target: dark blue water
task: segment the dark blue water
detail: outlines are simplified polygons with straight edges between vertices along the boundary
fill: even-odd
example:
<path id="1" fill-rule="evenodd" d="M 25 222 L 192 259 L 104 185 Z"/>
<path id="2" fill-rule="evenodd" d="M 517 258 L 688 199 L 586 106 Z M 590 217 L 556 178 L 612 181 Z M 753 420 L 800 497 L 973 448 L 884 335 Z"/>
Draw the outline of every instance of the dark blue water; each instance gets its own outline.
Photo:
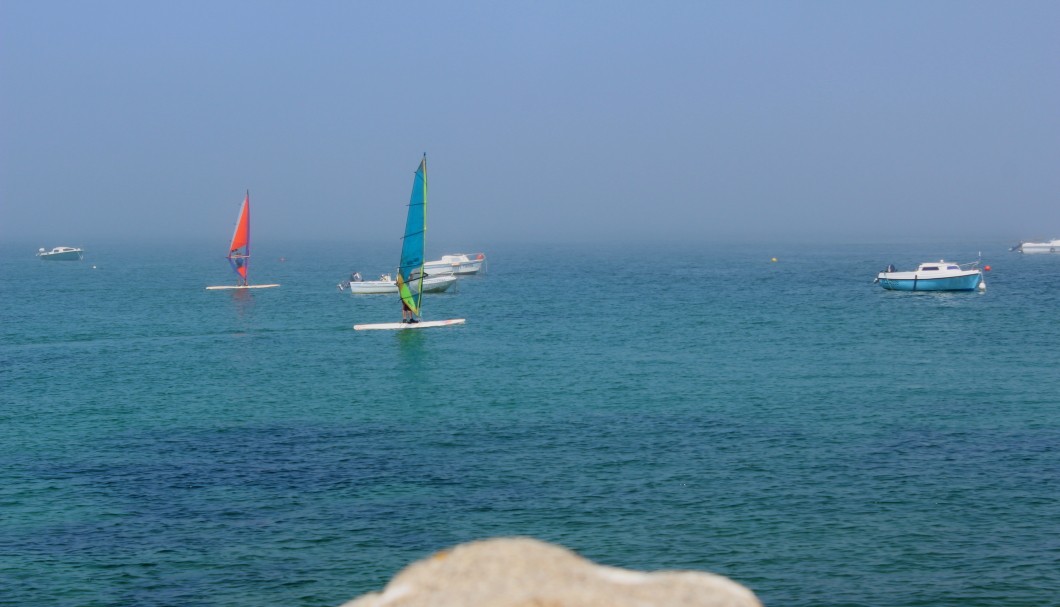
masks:
<path id="1" fill-rule="evenodd" d="M 33 243 L 0 251 L 0 605 L 334 605 L 381 586 L 407 563 L 459 542 L 501 535 L 528 535 L 564 545 L 597 562 L 635 569 L 702 569 L 724 574 L 748 586 L 770 605 L 1055 605 L 1060 587 L 1060 256 L 1019 256 L 998 244 L 831 246 L 492 247 L 487 275 L 461 280 L 456 293 L 428 296 L 426 318 L 467 317 L 466 326 L 413 332 L 353 332 L 353 323 L 393 321 L 401 315 L 395 298 L 351 297 L 334 287 L 355 268 L 367 276 L 390 270 L 397 252 L 344 244 L 258 244 L 251 281 L 283 283 L 282 288 L 250 293 L 205 292 L 204 285 L 232 282 L 218 247 L 179 245 L 156 250 L 100 244 L 81 263 L 39 262 Z M 986 293 L 895 293 L 870 283 L 888 262 L 906 268 L 930 259 L 972 260 L 980 248 L 991 267 Z"/>

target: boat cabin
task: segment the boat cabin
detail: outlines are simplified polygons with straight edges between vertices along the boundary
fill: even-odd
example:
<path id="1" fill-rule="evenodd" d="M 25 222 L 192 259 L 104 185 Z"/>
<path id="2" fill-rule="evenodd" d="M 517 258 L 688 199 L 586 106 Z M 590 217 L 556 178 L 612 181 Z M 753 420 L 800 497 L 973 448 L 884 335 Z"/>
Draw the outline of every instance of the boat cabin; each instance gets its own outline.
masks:
<path id="1" fill-rule="evenodd" d="M 917 272 L 940 271 L 959 271 L 960 267 L 956 264 L 951 263 L 941 260 L 937 263 L 933 262 L 923 263 L 919 265 Z"/>

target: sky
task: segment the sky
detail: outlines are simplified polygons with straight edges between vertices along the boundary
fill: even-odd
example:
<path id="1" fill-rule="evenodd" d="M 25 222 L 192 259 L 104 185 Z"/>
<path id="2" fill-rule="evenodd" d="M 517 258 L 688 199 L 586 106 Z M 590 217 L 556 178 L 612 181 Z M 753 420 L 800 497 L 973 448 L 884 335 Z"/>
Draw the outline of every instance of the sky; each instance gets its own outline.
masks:
<path id="1" fill-rule="evenodd" d="M 1060 236 L 1060 3 L 1051 1 L 837 1 L 628 2 L 620 1 L 456 2 L 0 0 L 0 241 L 84 245 L 98 240 L 207 239 L 227 241 L 245 191 L 250 191 L 255 239 L 391 241 L 400 236 L 415 169 L 426 152 L 429 178 L 429 237 L 467 244 L 514 242 L 794 241 L 1011 240 Z"/>

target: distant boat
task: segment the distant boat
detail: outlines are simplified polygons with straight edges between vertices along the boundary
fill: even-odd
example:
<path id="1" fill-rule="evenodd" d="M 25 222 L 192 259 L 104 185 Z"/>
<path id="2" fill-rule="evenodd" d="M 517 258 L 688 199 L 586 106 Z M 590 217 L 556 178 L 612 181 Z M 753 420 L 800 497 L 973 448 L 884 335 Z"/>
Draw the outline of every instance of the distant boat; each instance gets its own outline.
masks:
<path id="1" fill-rule="evenodd" d="M 37 255 L 41 260 L 54 261 L 78 261 L 83 260 L 83 249 L 74 247 L 59 246 L 54 248 L 50 251 L 46 251 L 43 247 L 39 249 Z"/>
<path id="2" fill-rule="evenodd" d="M 239 284 L 231 286 L 207 286 L 206 290 L 253 289 L 277 287 L 280 284 L 272 284 L 252 285 L 248 283 L 248 275 L 250 256 L 250 208 L 248 191 L 241 206 L 236 225 L 230 245 L 227 258 L 233 270 L 239 277 Z"/>
<path id="3" fill-rule="evenodd" d="M 399 323 L 355 324 L 354 330 L 414 329 L 455 325 L 464 323 L 466 319 L 452 319 L 440 321 L 421 321 L 415 317 L 421 316 L 422 306 L 422 297 L 426 278 L 423 258 L 426 228 L 427 206 L 427 189 L 426 156 L 425 154 L 415 174 L 413 188 L 408 209 L 397 276 L 395 281 L 404 310 L 411 313 L 411 317 Z"/>
<path id="4" fill-rule="evenodd" d="M 486 262 L 486 256 L 482 253 L 475 254 L 453 254 L 443 255 L 441 259 L 425 262 L 424 268 L 428 275 L 433 275 L 445 273 L 460 275 L 467 275 L 476 274 Z"/>
<path id="5" fill-rule="evenodd" d="M 1055 239 L 1045 242 L 1022 242 L 1010 250 L 1026 254 L 1045 253 L 1055 253 L 1060 252 L 1060 239 Z"/>
<path id="6" fill-rule="evenodd" d="M 941 260 L 937 262 L 924 262 L 914 271 L 897 272 L 892 265 L 878 274 L 875 281 L 885 289 L 907 291 L 971 291 L 976 289 L 985 290 L 982 272 L 977 266 L 979 262 L 961 265 Z"/>
<path id="7" fill-rule="evenodd" d="M 391 278 L 389 274 L 381 276 L 379 280 L 366 281 L 360 280 L 355 280 L 344 281 L 338 284 L 339 290 L 349 290 L 352 295 L 375 294 L 395 294 L 399 292 L 397 281 Z M 423 292 L 442 292 L 447 290 L 457 282 L 458 278 L 450 273 L 440 275 L 428 275 L 423 280 Z"/>

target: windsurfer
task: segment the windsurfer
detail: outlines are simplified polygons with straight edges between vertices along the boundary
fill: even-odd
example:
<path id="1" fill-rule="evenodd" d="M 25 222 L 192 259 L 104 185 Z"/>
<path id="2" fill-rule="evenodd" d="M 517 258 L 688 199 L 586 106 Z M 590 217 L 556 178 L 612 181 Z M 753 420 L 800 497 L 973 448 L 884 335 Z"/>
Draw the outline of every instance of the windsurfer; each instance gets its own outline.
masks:
<path id="1" fill-rule="evenodd" d="M 419 322 L 415 317 L 414 313 L 409 308 L 407 304 L 402 299 L 402 317 L 403 315 L 402 323 L 417 323 Z"/>

